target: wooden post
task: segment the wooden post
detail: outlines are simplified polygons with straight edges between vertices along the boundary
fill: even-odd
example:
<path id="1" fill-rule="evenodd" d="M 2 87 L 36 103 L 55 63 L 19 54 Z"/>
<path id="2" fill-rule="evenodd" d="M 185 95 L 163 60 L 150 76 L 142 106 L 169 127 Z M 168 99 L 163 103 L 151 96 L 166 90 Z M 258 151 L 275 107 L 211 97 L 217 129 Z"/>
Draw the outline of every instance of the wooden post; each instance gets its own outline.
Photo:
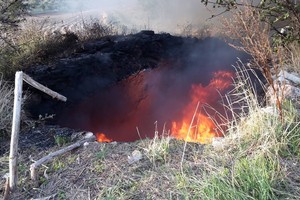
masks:
<path id="1" fill-rule="evenodd" d="M 50 89 L 35 81 L 30 77 L 21 71 L 17 71 L 15 77 L 14 102 L 12 128 L 9 162 L 9 177 L 7 181 L 9 182 L 9 190 L 12 191 L 16 188 L 17 182 L 17 168 L 18 146 L 19 134 L 20 128 L 21 114 L 22 94 L 22 90 L 23 80 L 29 84 L 30 85 L 57 99 L 65 102 L 67 99 L 66 97 Z"/>
<path id="2" fill-rule="evenodd" d="M 14 99 L 13 116 L 12 127 L 11 142 L 10 146 L 9 167 L 9 186 L 11 191 L 15 189 L 16 188 L 17 180 L 17 167 L 18 147 L 18 142 L 20 127 L 21 110 L 22 96 L 23 75 L 23 71 L 18 71 L 20 72 L 16 72 L 15 79 Z"/>

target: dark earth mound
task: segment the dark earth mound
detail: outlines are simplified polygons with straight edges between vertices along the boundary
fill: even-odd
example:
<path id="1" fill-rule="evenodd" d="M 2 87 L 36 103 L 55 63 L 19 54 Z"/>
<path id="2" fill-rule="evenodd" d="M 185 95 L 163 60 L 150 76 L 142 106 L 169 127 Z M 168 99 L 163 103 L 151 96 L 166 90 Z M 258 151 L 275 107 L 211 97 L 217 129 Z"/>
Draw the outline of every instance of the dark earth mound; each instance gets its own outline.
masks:
<path id="1" fill-rule="evenodd" d="M 67 97 L 68 101 L 65 103 L 54 100 L 50 97 L 32 88 L 28 88 L 32 93 L 31 99 L 27 106 L 33 118 L 38 118 L 39 115 L 52 114 L 59 116 L 63 110 L 80 102 L 86 98 L 96 93 L 100 93 L 105 90 L 131 75 L 143 70 L 156 68 L 161 65 L 167 65 L 171 67 L 183 68 L 189 65 L 194 65 L 203 68 L 203 73 L 207 72 L 208 68 L 211 71 L 218 68 L 227 69 L 236 62 L 237 57 L 244 59 L 248 56 L 234 50 L 219 39 L 213 38 L 200 39 L 175 36 L 166 33 L 156 34 L 152 31 L 143 31 L 136 34 L 124 36 L 112 36 L 97 40 L 88 42 L 75 49 L 73 55 L 67 58 L 57 60 L 53 61 L 51 65 L 36 66 L 31 68 L 26 71 L 32 78 L 59 93 Z M 202 79 L 208 78 L 204 75 Z"/>

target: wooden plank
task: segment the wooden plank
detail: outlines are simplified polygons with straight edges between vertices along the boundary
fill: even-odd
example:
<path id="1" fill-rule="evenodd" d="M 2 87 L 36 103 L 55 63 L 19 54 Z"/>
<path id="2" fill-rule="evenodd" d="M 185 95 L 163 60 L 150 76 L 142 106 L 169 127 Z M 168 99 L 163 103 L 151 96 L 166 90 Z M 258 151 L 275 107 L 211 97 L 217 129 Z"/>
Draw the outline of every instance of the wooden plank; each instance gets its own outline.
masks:
<path id="1" fill-rule="evenodd" d="M 17 167 L 18 147 L 18 141 L 20 128 L 21 114 L 22 93 L 23 77 L 23 72 L 16 72 L 15 77 L 14 101 L 13 114 L 12 128 L 11 141 L 10 147 L 9 166 L 9 186 L 11 191 L 12 191 L 16 188 L 17 182 Z"/>
<path id="2" fill-rule="evenodd" d="M 67 98 L 64 96 L 48 88 L 32 79 L 31 77 L 24 73 L 23 72 L 23 77 L 24 81 L 33 87 L 47 94 L 52 97 L 65 102 L 67 101 Z"/>

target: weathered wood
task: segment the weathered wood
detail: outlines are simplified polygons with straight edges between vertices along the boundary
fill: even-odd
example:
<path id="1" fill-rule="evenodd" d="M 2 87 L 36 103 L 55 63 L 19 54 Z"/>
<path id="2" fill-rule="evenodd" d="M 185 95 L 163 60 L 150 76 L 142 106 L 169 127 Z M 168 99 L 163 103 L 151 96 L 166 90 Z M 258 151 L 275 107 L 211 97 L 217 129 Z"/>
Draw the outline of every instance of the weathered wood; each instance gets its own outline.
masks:
<path id="1" fill-rule="evenodd" d="M 10 146 L 9 167 L 9 185 L 11 192 L 15 189 L 17 182 L 17 167 L 18 147 L 18 142 L 20 126 L 21 114 L 22 93 L 23 77 L 23 72 L 16 72 L 15 79 L 14 100 L 13 114 L 12 127 L 11 142 Z"/>
<path id="2" fill-rule="evenodd" d="M 47 94 L 52 97 L 65 102 L 67 101 L 67 98 L 64 96 L 48 88 L 32 79 L 31 77 L 24 73 L 23 72 L 23 77 L 24 81 L 33 87 Z"/>
<path id="3" fill-rule="evenodd" d="M 6 181 L 5 184 L 4 193 L 3 200 L 8 200 L 9 198 L 10 191 L 9 182 L 9 174 L 8 174 L 6 175 L 5 176 Z"/>
<path id="4" fill-rule="evenodd" d="M 37 181 L 38 180 L 38 176 L 36 170 L 39 166 L 53 159 L 53 158 L 63 154 L 77 148 L 81 146 L 86 142 L 96 141 L 94 140 L 96 140 L 95 136 L 91 136 L 87 138 L 77 142 L 71 145 L 57 151 L 53 152 L 42 158 L 36 161 L 32 164 L 31 164 L 30 168 L 31 174 L 31 178 L 33 181 Z"/>
<path id="5" fill-rule="evenodd" d="M 54 199 L 57 195 L 57 193 L 54 194 L 46 197 L 34 199 L 31 200 L 47 200 Z"/>

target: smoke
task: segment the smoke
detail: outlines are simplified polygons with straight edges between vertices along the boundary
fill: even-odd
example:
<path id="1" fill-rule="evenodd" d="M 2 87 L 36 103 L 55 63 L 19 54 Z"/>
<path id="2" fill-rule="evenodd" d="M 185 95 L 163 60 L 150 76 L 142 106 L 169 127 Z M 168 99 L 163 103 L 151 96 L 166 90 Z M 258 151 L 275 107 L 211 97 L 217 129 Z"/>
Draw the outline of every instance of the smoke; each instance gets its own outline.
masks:
<path id="1" fill-rule="evenodd" d="M 63 2 L 59 6 L 69 13 L 73 12 L 73 18 L 77 15 L 81 15 L 81 17 L 88 18 L 93 17 L 105 22 L 106 23 L 113 23 L 121 26 L 125 26 L 130 30 L 134 29 L 138 30 L 145 29 L 150 29 L 158 32 L 181 33 L 184 31 L 192 31 L 189 29 L 198 29 L 202 27 L 216 23 L 216 20 L 208 20 L 214 13 L 219 12 L 215 9 L 210 9 L 204 6 L 204 4 L 199 0 L 188 0 L 184 1 L 180 0 L 105 0 L 68 0 Z"/>

